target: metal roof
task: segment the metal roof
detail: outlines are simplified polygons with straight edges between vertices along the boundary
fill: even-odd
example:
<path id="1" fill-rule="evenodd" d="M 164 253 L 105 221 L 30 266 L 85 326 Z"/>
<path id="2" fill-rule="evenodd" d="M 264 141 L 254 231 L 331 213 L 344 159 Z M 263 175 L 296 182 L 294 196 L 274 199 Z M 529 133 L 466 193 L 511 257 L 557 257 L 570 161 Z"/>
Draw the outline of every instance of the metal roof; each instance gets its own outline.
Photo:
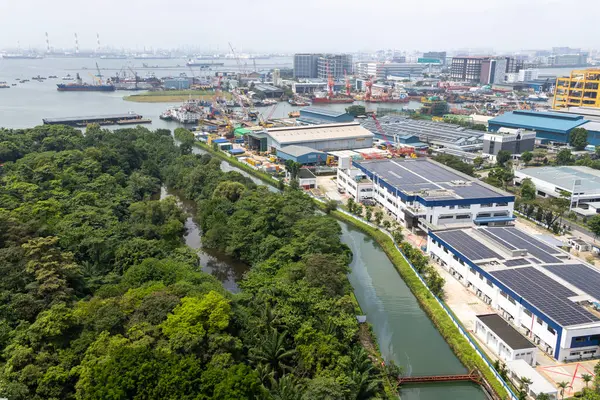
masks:
<path id="1" fill-rule="evenodd" d="M 298 157 L 309 154 L 317 153 L 315 154 L 325 155 L 326 153 L 304 146 L 294 145 L 289 145 L 277 150 L 279 152 L 287 154 L 291 156 Z"/>
<path id="2" fill-rule="evenodd" d="M 373 134 L 361 126 L 357 123 L 351 122 L 352 123 L 329 124 L 275 128 L 271 128 L 267 129 L 267 134 L 274 140 L 283 145 L 298 143 L 321 141 L 365 138 L 372 138 Z"/>
<path id="3" fill-rule="evenodd" d="M 489 121 L 490 126 L 491 124 L 508 127 L 523 128 L 538 131 L 545 131 L 566 134 L 572 129 L 581 125 L 587 122 L 581 115 L 553 112 L 543 112 L 520 110 L 508 112 L 494 118 Z"/>
<path id="4" fill-rule="evenodd" d="M 477 318 L 492 331 L 513 350 L 527 349 L 536 348 L 536 345 L 531 342 L 527 339 L 506 321 L 497 314 L 488 314 L 484 315 L 477 315 Z"/>
<path id="5" fill-rule="evenodd" d="M 384 160 L 368 160 L 358 163 L 363 167 L 407 195 L 417 195 L 425 200 L 440 200 L 492 198 L 511 195 L 474 179 L 436 162 L 426 159 L 386 159 Z"/>
<path id="6" fill-rule="evenodd" d="M 308 106 L 308 107 L 301 108 L 300 113 L 307 112 L 314 114 L 316 114 L 329 117 L 339 117 L 347 114 L 345 111 L 335 110 L 327 108 Z"/>
<path id="7" fill-rule="evenodd" d="M 257 90 L 264 92 L 280 92 L 284 90 L 282 89 L 271 85 L 259 83 L 254 86 Z"/>
<path id="8" fill-rule="evenodd" d="M 517 170 L 515 174 L 520 178 L 535 178 L 549 183 L 564 190 L 572 191 L 575 181 L 579 180 L 581 184 L 577 188 L 577 192 L 585 191 L 592 192 L 600 192 L 600 171 L 584 166 L 548 166 L 546 167 L 534 167 Z"/>

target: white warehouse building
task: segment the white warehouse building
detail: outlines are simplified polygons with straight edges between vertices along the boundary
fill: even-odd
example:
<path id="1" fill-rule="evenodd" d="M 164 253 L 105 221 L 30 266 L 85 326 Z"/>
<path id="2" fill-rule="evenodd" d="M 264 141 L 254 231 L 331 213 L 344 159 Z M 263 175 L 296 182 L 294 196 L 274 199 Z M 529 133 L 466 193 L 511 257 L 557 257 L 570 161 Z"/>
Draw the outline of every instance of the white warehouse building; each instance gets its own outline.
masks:
<path id="1" fill-rule="evenodd" d="M 505 225 L 513 221 L 514 195 L 502 191 L 429 159 L 389 159 L 367 160 L 359 162 L 341 158 L 337 173 L 338 189 L 349 194 L 358 202 L 368 199 L 376 201 L 407 228 L 417 227 L 425 231 L 464 226 L 470 226 L 474 223 L 482 225 Z"/>
<path id="2" fill-rule="evenodd" d="M 452 274 L 457 280 L 494 309 L 502 317 L 549 355 L 560 361 L 571 361 L 592 358 L 600 356 L 600 313 L 596 308 L 600 299 L 600 270 L 577 260 L 571 260 L 570 255 L 557 247 L 553 247 L 514 227 L 483 227 L 458 230 L 456 229 L 429 233 L 427 251 L 431 258 Z"/>

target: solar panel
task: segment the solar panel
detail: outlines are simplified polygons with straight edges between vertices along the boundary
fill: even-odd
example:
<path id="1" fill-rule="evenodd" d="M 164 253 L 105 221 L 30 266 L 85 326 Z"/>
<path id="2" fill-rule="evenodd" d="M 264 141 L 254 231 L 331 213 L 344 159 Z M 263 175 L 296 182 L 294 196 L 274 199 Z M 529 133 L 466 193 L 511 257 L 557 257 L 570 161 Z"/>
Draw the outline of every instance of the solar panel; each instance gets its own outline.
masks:
<path id="1" fill-rule="evenodd" d="M 504 258 L 472 237 L 461 231 L 448 231 L 438 233 L 438 236 L 448 243 L 467 258 L 474 261 L 477 260 L 495 258 L 503 260 Z"/>
<path id="2" fill-rule="evenodd" d="M 505 247 L 511 250 L 516 250 L 517 248 L 513 245 L 502 239 L 489 230 L 489 228 L 485 228 L 483 229 L 478 230 L 486 236 L 499 243 Z"/>
<path id="3" fill-rule="evenodd" d="M 514 228 L 487 228 L 495 235 L 519 249 L 526 249 L 531 254 L 540 260 L 546 263 L 560 263 L 561 261 L 550 254 L 559 252 L 558 251 L 523 233 Z"/>
<path id="4" fill-rule="evenodd" d="M 557 265 L 543 265 L 544 268 L 588 294 L 600 301 L 600 272 L 583 264 L 559 264 Z"/>
<path id="5" fill-rule="evenodd" d="M 577 295 L 564 286 L 532 267 L 524 267 L 505 270 L 494 271 L 489 273 L 501 282 L 539 310 L 547 315 L 561 325 L 566 326 L 600 321 L 599 318 L 566 298 Z"/>
<path id="6" fill-rule="evenodd" d="M 508 260 L 503 263 L 508 267 L 512 267 L 517 266 L 527 265 L 531 263 L 531 262 L 523 258 L 516 258 L 518 259 Z"/>

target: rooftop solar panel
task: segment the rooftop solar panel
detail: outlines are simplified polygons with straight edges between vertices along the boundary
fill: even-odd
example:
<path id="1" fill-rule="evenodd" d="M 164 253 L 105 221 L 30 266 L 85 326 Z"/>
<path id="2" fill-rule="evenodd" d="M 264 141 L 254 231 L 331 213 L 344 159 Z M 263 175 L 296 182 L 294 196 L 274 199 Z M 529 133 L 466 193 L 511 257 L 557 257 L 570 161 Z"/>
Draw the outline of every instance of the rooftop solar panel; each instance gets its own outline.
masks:
<path id="1" fill-rule="evenodd" d="M 567 297 L 575 296 L 576 294 L 564 286 L 532 267 L 524 267 L 490 272 L 492 275 L 526 301 L 547 315 L 562 326 L 574 325 L 600 321 L 600 319 L 568 299 Z"/>
<path id="2" fill-rule="evenodd" d="M 592 296 L 597 300 L 600 300 L 600 271 L 594 269 L 582 264 L 560 264 L 556 265 L 543 265 L 543 267 L 555 275 L 561 278 L 588 294 Z"/>
<path id="3" fill-rule="evenodd" d="M 488 228 L 492 233 L 506 242 L 510 243 L 518 249 L 525 249 L 533 256 L 546 263 L 560 263 L 561 261 L 555 257 L 552 256 L 551 253 L 557 253 L 558 251 L 542 243 L 538 240 L 523 233 L 514 228 Z"/>
<path id="4" fill-rule="evenodd" d="M 527 265 L 531 263 L 531 262 L 523 258 L 516 258 L 518 259 L 508 260 L 503 263 L 508 267 L 512 267 L 517 266 Z"/>
<path id="5" fill-rule="evenodd" d="M 437 235 L 466 257 L 474 261 L 478 260 L 496 258 L 503 261 L 503 257 L 474 238 L 462 231 L 455 230 L 453 231 L 439 232 Z"/>
<path id="6" fill-rule="evenodd" d="M 507 248 L 511 250 L 516 250 L 517 248 L 513 245 L 502 239 L 489 230 L 489 228 L 485 228 L 478 231 Z"/>

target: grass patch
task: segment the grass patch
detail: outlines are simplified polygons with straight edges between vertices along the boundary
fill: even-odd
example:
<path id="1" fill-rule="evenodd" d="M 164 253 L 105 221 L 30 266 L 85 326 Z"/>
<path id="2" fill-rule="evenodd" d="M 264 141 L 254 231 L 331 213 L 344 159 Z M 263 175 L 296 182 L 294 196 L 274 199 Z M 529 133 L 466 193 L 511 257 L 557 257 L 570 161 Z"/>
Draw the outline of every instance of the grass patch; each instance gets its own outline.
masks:
<path id="1" fill-rule="evenodd" d="M 150 103 L 165 102 L 182 102 L 190 98 L 198 100 L 212 101 L 215 95 L 214 91 L 196 90 L 183 90 L 179 91 L 173 90 L 175 91 L 150 91 L 138 94 L 130 95 L 123 98 L 125 101 Z M 220 95 L 228 100 L 231 99 L 231 93 L 224 92 Z"/>
<path id="2" fill-rule="evenodd" d="M 443 337 L 464 366 L 470 370 L 474 368 L 478 369 L 482 374 L 499 397 L 503 399 L 508 398 L 508 393 L 493 373 L 472 347 L 465 337 L 463 337 L 453 322 L 429 291 L 419 279 L 388 236 L 376 228 L 371 227 L 339 211 L 330 213 L 337 218 L 348 223 L 369 235 L 379 243 L 402 278 Z"/>
<path id="3" fill-rule="evenodd" d="M 270 175 L 264 172 L 257 170 L 253 168 L 247 164 L 240 161 L 237 158 L 228 156 L 228 155 L 220 151 L 215 150 L 208 145 L 204 143 L 200 142 L 196 142 L 195 145 L 208 153 L 217 157 L 223 160 L 240 169 L 274 187 L 278 187 L 279 181 L 274 178 Z"/>

